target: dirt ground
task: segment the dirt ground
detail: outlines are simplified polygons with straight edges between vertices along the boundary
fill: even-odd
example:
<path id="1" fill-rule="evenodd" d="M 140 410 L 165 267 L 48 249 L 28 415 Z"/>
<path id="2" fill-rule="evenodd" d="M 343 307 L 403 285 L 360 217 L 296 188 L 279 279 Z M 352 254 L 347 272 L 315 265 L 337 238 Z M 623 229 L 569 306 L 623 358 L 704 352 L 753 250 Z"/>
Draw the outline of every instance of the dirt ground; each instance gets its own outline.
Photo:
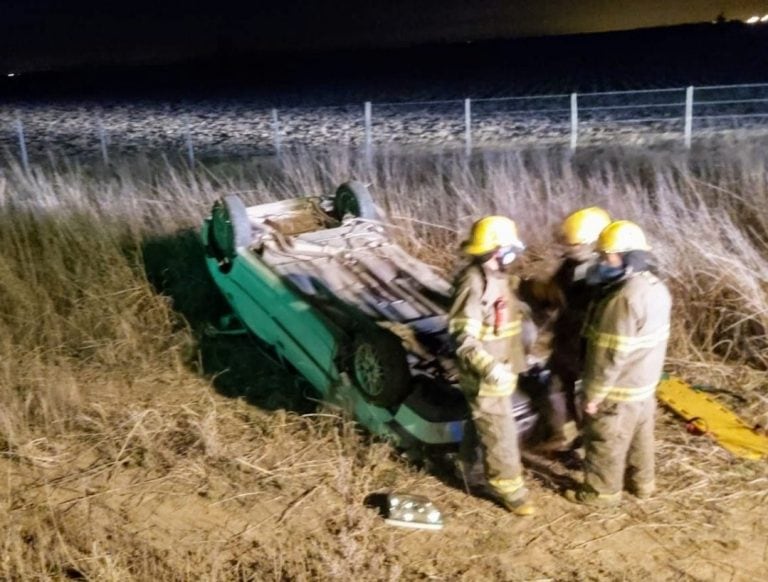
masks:
<path id="1" fill-rule="evenodd" d="M 331 411 L 319 410 L 305 415 L 269 407 L 263 398 L 216 393 L 207 382 L 191 374 L 174 382 L 145 382 L 100 388 L 101 395 L 82 414 L 79 428 L 57 442 L 33 442 L 16 458 L 0 458 L 0 525 L 21 534 L 28 554 L 38 558 L 53 578 L 307 580 L 334 578 L 370 580 L 764 580 L 768 565 L 768 464 L 734 459 L 705 437 L 692 437 L 670 413 L 661 411 L 658 424 L 658 496 L 642 502 L 627 494 L 619 509 L 595 510 L 570 505 L 558 492 L 580 476 L 554 461 L 526 452 L 527 478 L 540 511 L 532 518 L 515 517 L 488 500 L 467 495 L 443 464 L 409 464 L 388 444 L 370 440 Z M 445 527 L 439 532 L 390 527 L 366 501 L 368 495 L 396 491 L 426 495 L 445 512 Z M 263 377 L 256 382 L 284 383 L 289 376 L 272 367 L 273 378 Z M 6 569 L 18 549 L 6 544 Z M 70 547 L 69 553 L 51 551 L 58 541 Z"/>

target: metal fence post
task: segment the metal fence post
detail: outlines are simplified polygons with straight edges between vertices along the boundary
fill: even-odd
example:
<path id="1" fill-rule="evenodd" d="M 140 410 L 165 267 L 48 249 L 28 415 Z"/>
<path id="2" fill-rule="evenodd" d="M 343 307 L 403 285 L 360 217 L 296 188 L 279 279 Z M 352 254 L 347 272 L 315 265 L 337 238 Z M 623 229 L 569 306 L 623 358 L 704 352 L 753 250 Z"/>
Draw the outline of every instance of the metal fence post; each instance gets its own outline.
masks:
<path id="1" fill-rule="evenodd" d="M 366 101 L 364 104 L 364 128 L 365 135 L 364 139 L 365 143 L 365 152 L 366 162 L 370 165 L 372 158 L 372 105 L 370 101 Z"/>
<path id="2" fill-rule="evenodd" d="M 278 113 L 277 109 L 273 107 L 272 112 L 272 120 L 273 140 L 275 155 L 279 157 L 281 153 L 281 148 L 280 129 Z"/>
<path id="3" fill-rule="evenodd" d="M 20 155 L 22 166 L 26 174 L 30 173 L 28 153 L 25 138 L 23 123 L 18 113 L 15 122 L 19 145 Z"/>
<path id="4" fill-rule="evenodd" d="M 471 119 L 472 121 L 471 112 L 471 98 L 466 98 L 464 102 L 465 116 L 465 152 L 468 157 L 471 154 L 472 148 Z"/>
<path id="5" fill-rule="evenodd" d="M 100 151 L 104 165 L 109 165 L 108 142 L 106 131 L 104 127 L 102 119 L 99 114 L 97 117 L 97 124 L 99 137 L 100 147 Z"/>
<path id="6" fill-rule="evenodd" d="M 686 89 L 685 116 L 684 137 L 684 141 L 686 149 L 690 149 L 692 140 L 693 104 L 693 95 L 694 87 L 689 85 Z"/>
<path id="7" fill-rule="evenodd" d="M 187 157 L 190 168 L 194 168 L 195 164 L 195 158 L 193 142 L 192 137 L 191 128 L 188 115 L 184 115 L 185 133 L 185 137 L 187 153 Z"/>
<path id="8" fill-rule="evenodd" d="M 575 150 L 578 142 L 578 104 L 577 93 L 573 92 L 570 97 L 571 126 L 570 145 L 571 150 Z"/>

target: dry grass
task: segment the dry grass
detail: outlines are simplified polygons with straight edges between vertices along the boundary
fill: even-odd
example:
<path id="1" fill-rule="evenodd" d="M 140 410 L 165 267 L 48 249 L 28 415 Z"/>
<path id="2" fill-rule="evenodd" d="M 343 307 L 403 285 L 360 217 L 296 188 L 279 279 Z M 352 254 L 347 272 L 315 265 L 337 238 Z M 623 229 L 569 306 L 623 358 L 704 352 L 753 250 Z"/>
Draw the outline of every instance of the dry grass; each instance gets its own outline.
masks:
<path id="1" fill-rule="evenodd" d="M 532 251 L 523 269 L 539 273 L 554 260 L 550 231 L 567 212 L 584 204 L 602 204 L 616 216 L 636 220 L 648 230 L 676 303 L 669 365 L 693 380 L 729 387 L 745 396 L 744 416 L 757 415 L 768 407 L 765 371 L 768 366 L 768 155 L 761 143 L 715 143 L 692 153 L 611 148 L 570 154 L 562 151 L 485 152 L 468 161 L 457 154 L 382 155 L 370 175 L 351 152 L 287 154 L 280 165 L 263 160 L 235 167 L 220 165 L 190 173 L 165 161 L 143 160 L 106 170 L 67 165 L 37 169 L 30 177 L 8 164 L 0 177 L 0 579 L 174 580 L 463 579 L 581 578 L 586 567 L 595 579 L 717 577 L 739 567 L 703 545 L 711 538 L 735 556 L 743 538 L 713 528 L 733 528 L 732 513 L 763 520 L 767 477 L 765 464 L 736 462 L 710 443 L 681 432 L 677 421 L 665 416 L 660 423 L 660 481 L 665 497 L 613 516 L 575 510 L 553 501 L 541 520 L 527 525 L 483 501 L 468 499 L 447 476 L 409 466 L 385 444 L 370 441 L 332 411 L 315 410 L 300 398 L 301 386 L 247 338 L 214 341 L 200 334 L 204 323 L 225 308 L 205 272 L 196 229 L 218 194 L 237 192 L 249 203 L 292 196 L 325 194 L 350 176 L 367 177 L 411 250 L 450 273 L 457 241 L 475 217 L 492 211 L 516 218 Z M 394 488 L 428 493 L 447 510 L 453 526 L 438 537 L 388 529 L 363 502 L 370 493 Z M 571 476 L 531 458 L 531 483 L 540 498 Z M 627 561 L 610 553 L 635 535 L 655 541 L 653 560 Z"/>

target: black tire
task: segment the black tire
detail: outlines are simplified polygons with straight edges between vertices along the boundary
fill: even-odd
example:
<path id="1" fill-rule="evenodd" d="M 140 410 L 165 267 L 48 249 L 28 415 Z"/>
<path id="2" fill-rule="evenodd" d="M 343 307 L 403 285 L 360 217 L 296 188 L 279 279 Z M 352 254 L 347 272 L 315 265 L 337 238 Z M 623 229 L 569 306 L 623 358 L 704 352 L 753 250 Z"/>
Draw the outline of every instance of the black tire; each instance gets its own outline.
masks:
<path id="1" fill-rule="evenodd" d="M 377 207 L 369 190 L 364 184 L 358 181 L 350 181 L 342 184 L 337 188 L 333 201 L 333 211 L 336 218 L 340 220 L 349 215 L 365 219 L 381 221 L 382 219 L 381 213 Z"/>
<path id="2" fill-rule="evenodd" d="M 352 380 L 368 401 L 378 406 L 387 407 L 399 404 L 409 394 L 411 381 L 406 352 L 397 336 L 377 328 L 366 333 L 359 333 L 354 340 L 351 361 L 350 372 Z"/>
<path id="3" fill-rule="evenodd" d="M 253 230 L 247 215 L 246 207 L 240 198 L 235 195 L 228 195 L 216 201 L 212 208 L 209 236 L 210 253 L 222 264 L 230 263 L 235 257 L 237 253 L 237 248 L 250 245 L 252 241 Z"/>

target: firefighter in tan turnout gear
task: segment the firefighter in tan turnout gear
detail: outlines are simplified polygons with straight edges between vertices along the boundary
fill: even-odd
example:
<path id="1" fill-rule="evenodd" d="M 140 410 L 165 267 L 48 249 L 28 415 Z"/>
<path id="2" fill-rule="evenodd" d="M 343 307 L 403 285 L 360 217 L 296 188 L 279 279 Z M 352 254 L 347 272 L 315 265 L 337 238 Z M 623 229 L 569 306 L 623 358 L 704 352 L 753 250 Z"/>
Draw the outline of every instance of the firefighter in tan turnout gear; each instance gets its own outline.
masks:
<path id="1" fill-rule="evenodd" d="M 499 216 L 489 216 L 476 221 L 472 227 L 469 239 L 462 244 L 463 251 L 471 260 L 455 279 L 453 304 L 449 314 L 449 328 L 455 340 L 461 387 L 471 410 L 472 421 L 468 422 L 460 453 L 462 464 L 468 468 L 476 464 L 477 447 L 479 443 L 487 482 L 501 503 L 510 511 L 519 515 L 531 515 L 535 511 L 523 482 L 519 446 L 511 396 L 516 387 L 518 374 L 525 369 L 525 361 L 522 337 L 522 315 L 517 293 L 518 279 L 509 275 L 506 270 L 525 246 L 519 240 L 515 223 L 510 219 Z"/>
<path id="2" fill-rule="evenodd" d="M 600 287 L 600 295 L 592 302 L 583 333 L 586 343 L 583 383 L 586 401 L 584 434 L 585 448 L 585 481 L 579 489 L 566 491 L 564 496 L 571 501 L 590 505 L 607 506 L 618 504 L 624 487 L 640 498 L 650 497 L 654 490 L 654 439 L 655 389 L 661 377 L 670 325 L 671 298 L 666 286 L 655 274 L 645 236 L 637 225 L 628 221 L 616 221 L 607 226 L 600 234 L 596 247 L 602 259 L 591 275 L 592 282 Z"/>
<path id="3" fill-rule="evenodd" d="M 611 221 L 609 214 L 603 209 L 594 206 L 580 209 L 568 215 L 560 225 L 559 240 L 565 247 L 559 267 L 548 280 L 541 281 L 536 279 L 523 281 L 521 297 L 534 306 L 557 309 L 557 315 L 552 328 L 551 354 L 547 366 L 552 373 L 548 396 L 548 422 L 550 430 L 549 440 L 537 448 L 566 456 L 577 435 L 577 427 L 581 416 L 577 408 L 575 387 L 583 372 L 580 336 L 591 300 L 595 294 L 597 288 L 587 284 L 587 274 L 594 265 L 596 256 L 594 247 L 600 233 Z"/>

